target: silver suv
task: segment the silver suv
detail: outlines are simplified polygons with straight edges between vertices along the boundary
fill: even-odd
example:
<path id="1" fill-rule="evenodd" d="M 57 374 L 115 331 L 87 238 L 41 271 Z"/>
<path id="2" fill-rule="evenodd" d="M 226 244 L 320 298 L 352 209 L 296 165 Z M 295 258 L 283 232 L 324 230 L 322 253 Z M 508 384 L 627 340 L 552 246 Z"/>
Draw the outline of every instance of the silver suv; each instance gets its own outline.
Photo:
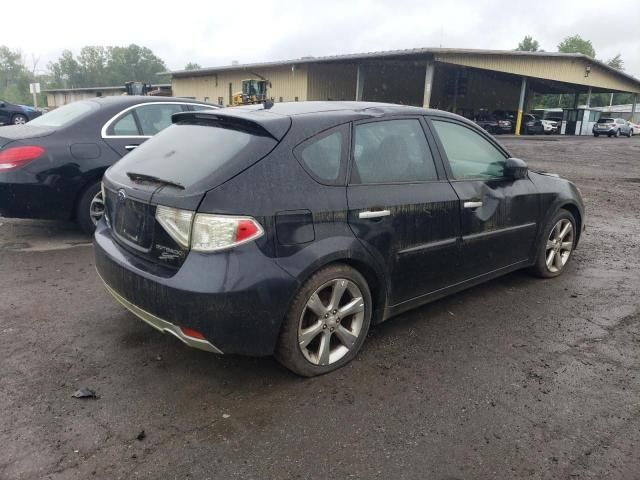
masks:
<path id="1" fill-rule="evenodd" d="M 606 117 L 604 118 L 600 118 L 593 127 L 593 134 L 596 138 L 600 135 L 606 135 L 609 137 L 619 137 L 621 134 L 629 137 L 633 136 L 633 129 L 629 121 L 619 118 L 610 118 Z"/>

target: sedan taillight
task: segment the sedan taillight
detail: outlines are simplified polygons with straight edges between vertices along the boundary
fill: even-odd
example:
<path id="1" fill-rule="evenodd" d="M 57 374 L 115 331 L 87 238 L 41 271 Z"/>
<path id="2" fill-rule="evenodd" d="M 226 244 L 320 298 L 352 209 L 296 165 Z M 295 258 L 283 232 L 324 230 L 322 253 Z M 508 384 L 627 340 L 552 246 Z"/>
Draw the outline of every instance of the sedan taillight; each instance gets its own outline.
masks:
<path id="1" fill-rule="evenodd" d="M 17 147 L 13 147 L 0 151 L 0 171 L 6 171 L 15 169 L 23 166 L 33 160 L 37 159 L 45 153 L 45 149 L 39 146 L 21 146 Z"/>

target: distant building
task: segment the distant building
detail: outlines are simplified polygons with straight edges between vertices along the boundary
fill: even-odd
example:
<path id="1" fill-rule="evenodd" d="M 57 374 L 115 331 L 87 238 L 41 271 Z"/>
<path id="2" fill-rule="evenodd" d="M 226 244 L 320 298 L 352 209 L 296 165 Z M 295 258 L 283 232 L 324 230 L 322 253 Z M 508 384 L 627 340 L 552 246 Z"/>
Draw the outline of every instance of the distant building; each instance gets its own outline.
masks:
<path id="1" fill-rule="evenodd" d="M 81 88 L 53 89 L 41 90 L 47 97 L 47 106 L 50 108 L 55 108 L 80 100 L 106 96 L 123 95 L 125 92 L 125 85 L 119 86 L 89 87 Z M 164 92 L 171 93 L 171 84 L 156 84 L 152 85 L 153 90 L 158 89 Z"/>
<path id="2" fill-rule="evenodd" d="M 304 57 L 285 61 L 244 64 L 234 62 L 230 65 L 170 72 L 174 95 L 226 105 L 231 104 L 234 93 L 241 91 L 244 79 L 259 79 L 268 81 L 267 95 L 275 102 L 322 100 L 341 100 L 374 101 L 429 107 L 454 112 L 473 119 L 482 111 L 527 112 L 533 93 L 572 95 L 574 113 L 568 115 L 565 131 L 571 134 L 582 131 L 585 124 L 577 111 L 579 96 L 600 93 L 630 93 L 640 96 L 640 80 L 594 59 L 581 54 L 437 48 L 418 48 L 413 49 L 317 57 Z"/>

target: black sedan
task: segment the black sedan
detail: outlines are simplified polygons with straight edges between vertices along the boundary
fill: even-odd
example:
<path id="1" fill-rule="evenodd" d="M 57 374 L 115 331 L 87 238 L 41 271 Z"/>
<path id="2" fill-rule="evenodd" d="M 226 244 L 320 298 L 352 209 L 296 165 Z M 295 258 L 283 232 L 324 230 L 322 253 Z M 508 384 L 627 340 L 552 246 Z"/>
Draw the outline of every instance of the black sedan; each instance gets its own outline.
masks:
<path id="1" fill-rule="evenodd" d="M 543 278 L 561 275 L 579 241 L 585 220 L 582 199 L 574 184 L 557 176 L 529 171 L 524 161 L 512 158 L 491 136 L 465 118 L 443 112 L 412 107 L 352 102 L 302 102 L 175 114 L 174 124 L 104 173 L 105 215 L 95 233 L 96 267 L 109 292 L 133 313 L 160 331 L 168 332 L 189 345 L 209 352 L 254 355 L 274 354 L 288 368 L 307 377 L 332 371 L 352 360 L 364 342 L 370 325 L 431 301 L 518 269 L 528 268 Z"/>
<path id="2" fill-rule="evenodd" d="M 172 123 L 171 115 L 177 112 L 216 108 L 211 105 L 178 98 L 142 96 L 115 96 L 75 102 L 52 111 L 24 125 L 0 127 L 0 216 L 19 218 L 74 219 L 86 233 L 91 234 L 104 209 L 100 187 L 100 181 L 105 170 L 123 156 Z"/>
<path id="3" fill-rule="evenodd" d="M 0 99 L 0 125 L 12 124 L 17 125 L 24 124 L 41 115 L 41 111 L 37 110 L 34 108 L 24 105 L 16 105 Z"/>

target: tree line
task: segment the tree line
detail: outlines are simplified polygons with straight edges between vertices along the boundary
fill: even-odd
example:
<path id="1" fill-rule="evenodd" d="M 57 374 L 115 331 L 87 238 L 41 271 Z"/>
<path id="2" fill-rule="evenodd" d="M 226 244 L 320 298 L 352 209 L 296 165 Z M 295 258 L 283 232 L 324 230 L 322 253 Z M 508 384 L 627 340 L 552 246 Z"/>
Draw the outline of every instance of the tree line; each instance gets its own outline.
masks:
<path id="1" fill-rule="evenodd" d="M 0 45 L 0 99 L 15 103 L 32 104 L 32 96 L 29 92 L 29 83 L 40 82 L 42 89 L 92 87 L 122 85 L 128 81 L 141 81 L 149 83 L 159 83 L 158 73 L 167 71 L 166 63 L 147 47 L 132 44 L 124 47 L 116 46 L 84 46 L 76 56 L 69 50 L 64 50 L 58 59 L 49 63 L 43 71 L 38 71 L 38 58 L 28 59 L 19 51 Z M 43 99 L 39 99 L 39 105 L 43 105 Z"/>

